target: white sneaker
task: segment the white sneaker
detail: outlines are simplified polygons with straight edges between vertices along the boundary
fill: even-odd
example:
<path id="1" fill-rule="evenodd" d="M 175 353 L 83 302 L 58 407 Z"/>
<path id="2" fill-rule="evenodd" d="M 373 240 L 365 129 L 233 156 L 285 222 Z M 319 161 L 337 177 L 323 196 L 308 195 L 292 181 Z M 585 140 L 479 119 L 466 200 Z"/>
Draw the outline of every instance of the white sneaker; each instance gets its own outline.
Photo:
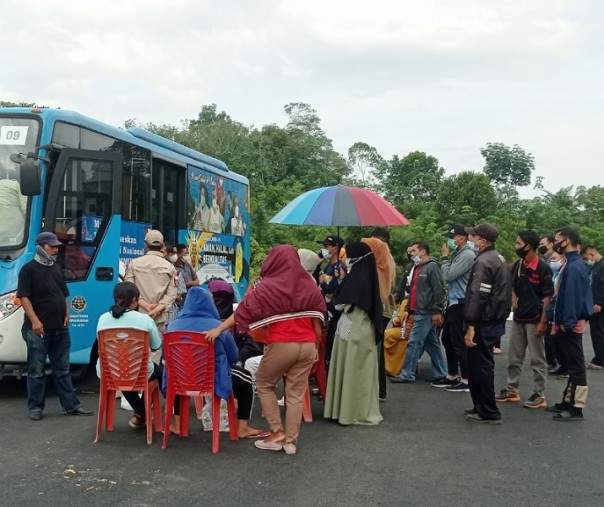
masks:
<path id="1" fill-rule="evenodd" d="M 121 409 L 129 411 L 131 411 L 133 410 L 129 403 L 124 396 L 122 396 L 121 401 Z"/>
<path id="2" fill-rule="evenodd" d="M 278 399 L 278 405 L 282 407 L 284 406 L 285 402 L 284 397 L 280 397 L 282 398 Z"/>

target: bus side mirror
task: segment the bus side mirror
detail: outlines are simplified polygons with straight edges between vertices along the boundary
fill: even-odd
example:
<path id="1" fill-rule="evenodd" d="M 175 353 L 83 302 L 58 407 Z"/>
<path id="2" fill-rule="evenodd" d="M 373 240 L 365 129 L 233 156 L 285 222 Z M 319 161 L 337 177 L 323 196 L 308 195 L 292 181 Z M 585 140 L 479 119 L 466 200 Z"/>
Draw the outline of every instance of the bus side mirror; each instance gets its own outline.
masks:
<path id="1" fill-rule="evenodd" d="M 41 183 L 40 170 L 37 161 L 33 158 L 28 156 L 28 157 L 21 161 L 20 168 L 20 190 L 22 195 L 27 196 L 31 196 L 40 195 L 41 191 Z"/>

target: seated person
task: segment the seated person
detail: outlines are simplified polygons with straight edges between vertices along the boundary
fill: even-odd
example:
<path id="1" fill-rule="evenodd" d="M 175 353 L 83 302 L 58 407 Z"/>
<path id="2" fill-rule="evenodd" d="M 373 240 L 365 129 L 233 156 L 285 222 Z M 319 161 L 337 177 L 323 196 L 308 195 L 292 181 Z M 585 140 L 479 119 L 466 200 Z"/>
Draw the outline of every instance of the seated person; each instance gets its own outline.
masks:
<path id="1" fill-rule="evenodd" d="M 97 332 L 104 330 L 118 328 L 132 328 L 149 332 L 151 352 L 161 348 L 161 338 L 156 325 L 152 318 L 147 315 L 138 312 L 138 301 L 140 294 L 139 290 L 133 282 L 120 282 L 115 286 L 113 294 L 115 304 L 111 307 L 109 312 L 103 314 L 99 319 L 97 327 Z M 134 413 L 129 422 L 130 427 L 136 429 L 145 427 L 146 421 L 144 398 L 135 391 L 124 391 L 123 395 L 133 409 Z M 162 367 L 152 362 L 150 353 L 148 361 L 148 380 L 162 379 Z M 97 363 L 97 374 L 100 378 L 100 359 Z"/>
<path id="2" fill-rule="evenodd" d="M 249 426 L 249 419 L 252 411 L 254 395 L 252 378 L 249 372 L 235 364 L 239 359 L 239 351 L 230 332 L 225 331 L 215 340 L 215 393 L 225 400 L 229 398 L 232 391 L 238 403 L 237 412 L 237 422 L 239 438 L 265 438 L 269 433 Z M 167 331 L 189 331 L 202 333 L 220 325 L 219 313 L 209 292 L 199 287 L 195 286 L 189 289 L 183 308 L 175 319 L 168 327 Z M 179 416 L 179 402 L 178 397 L 174 404 L 175 423 L 171 425 L 170 430 L 178 435 L 180 425 Z"/>
<path id="3" fill-rule="evenodd" d="M 388 375 L 392 377 L 398 377 L 401 373 L 404 360 L 407 348 L 409 336 L 411 331 L 413 315 L 409 315 L 405 324 L 405 329 L 404 334 L 402 329 L 403 325 L 403 316 L 409 299 L 404 299 L 400 306 L 397 314 L 392 321 L 392 326 L 384 331 L 384 344 L 385 368 Z"/>

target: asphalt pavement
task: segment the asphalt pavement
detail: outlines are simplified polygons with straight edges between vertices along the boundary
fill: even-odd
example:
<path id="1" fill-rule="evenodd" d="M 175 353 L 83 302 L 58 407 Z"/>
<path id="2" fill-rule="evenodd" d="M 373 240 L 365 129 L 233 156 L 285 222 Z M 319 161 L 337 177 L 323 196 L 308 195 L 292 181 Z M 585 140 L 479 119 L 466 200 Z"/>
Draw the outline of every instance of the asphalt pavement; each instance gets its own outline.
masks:
<path id="1" fill-rule="evenodd" d="M 211 433 L 204 432 L 200 422 L 192 418 L 190 438 L 170 437 L 168 450 L 161 450 L 161 434 L 155 434 L 153 444 L 147 446 L 144 433 L 128 428 L 129 413 L 116 407 L 115 431 L 103 434 L 101 443 L 93 443 L 97 417 L 69 417 L 62 415 L 55 392 L 50 388 L 44 420 L 32 422 L 25 412 L 26 380 L 6 379 L 0 381 L 0 449 L 2 505 L 96 505 L 129 506 L 248 505 L 375 506 L 599 506 L 604 504 L 603 460 L 604 450 L 604 371 L 588 371 L 589 395 L 584 422 L 556 422 L 542 409 L 524 409 L 519 402 L 502 405 L 503 425 L 497 426 L 466 423 L 462 410 L 471 406 L 469 393 L 451 393 L 432 387 L 423 379 L 430 377 L 429 357 L 423 356 L 420 380 L 412 385 L 389 385 L 388 400 L 380 405 L 385 420 L 377 427 L 343 426 L 322 419 L 321 401 L 313 399 L 313 423 L 303 423 L 297 455 L 255 450 L 251 439 L 233 442 L 222 432 L 220 454 L 211 453 Z M 77 388 L 84 407 L 98 410 L 98 381 L 92 374 Z M 505 387 L 507 339 L 503 339 L 504 354 L 496 357 L 496 389 Z M 546 393 L 549 403 L 558 401 L 566 381 L 549 376 Z M 523 400 L 531 394 L 531 373 L 527 360 L 521 386 Z M 264 428 L 259 403 L 255 403 L 253 424 Z M 591 342 L 587 334 L 584 339 L 587 359 L 591 359 Z"/>

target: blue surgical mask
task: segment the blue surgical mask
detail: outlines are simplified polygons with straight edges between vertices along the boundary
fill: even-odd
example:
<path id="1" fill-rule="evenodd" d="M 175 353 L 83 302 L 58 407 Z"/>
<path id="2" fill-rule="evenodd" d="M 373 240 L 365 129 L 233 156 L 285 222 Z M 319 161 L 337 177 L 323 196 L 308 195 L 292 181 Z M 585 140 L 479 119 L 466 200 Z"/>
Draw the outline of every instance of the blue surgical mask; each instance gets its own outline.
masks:
<path id="1" fill-rule="evenodd" d="M 471 250 L 475 250 L 475 245 L 473 241 L 469 241 L 468 239 L 467 244 L 467 245 Z"/>
<path id="2" fill-rule="evenodd" d="M 324 259 L 330 258 L 331 257 L 329 253 L 328 249 L 324 248 L 322 249 L 321 250 L 321 254 Z"/>
<path id="3" fill-rule="evenodd" d="M 368 252 L 368 253 L 360 257 L 352 258 L 348 258 L 346 262 L 349 270 L 351 269 L 353 265 L 360 261 L 362 259 L 368 256 L 373 254 L 373 252 Z"/>
<path id="4" fill-rule="evenodd" d="M 455 251 L 457 249 L 457 245 L 454 240 L 455 239 L 449 238 L 447 240 L 447 244 L 449 247 L 451 251 Z"/>
<path id="5" fill-rule="evenodd" d="M 559 271 L 561 269 L 562 265 L 561 261 L 551 261 L 549 265 L 553 273 L 555 273 Z"/>
<path id="6" fill-rule="evenodd" d="M 419 256 L 414 256 L 413 255 L 412 260 L 416 266 L 420 264 L 421 262 L 421 257 Z"/>
<path id="7" fill-rule="evenodd" d="M 595 264 L 595 260 L 591 259 L 589 260 L 584 261 L 587 266 L 589 267 L 593 267 Z"/>

